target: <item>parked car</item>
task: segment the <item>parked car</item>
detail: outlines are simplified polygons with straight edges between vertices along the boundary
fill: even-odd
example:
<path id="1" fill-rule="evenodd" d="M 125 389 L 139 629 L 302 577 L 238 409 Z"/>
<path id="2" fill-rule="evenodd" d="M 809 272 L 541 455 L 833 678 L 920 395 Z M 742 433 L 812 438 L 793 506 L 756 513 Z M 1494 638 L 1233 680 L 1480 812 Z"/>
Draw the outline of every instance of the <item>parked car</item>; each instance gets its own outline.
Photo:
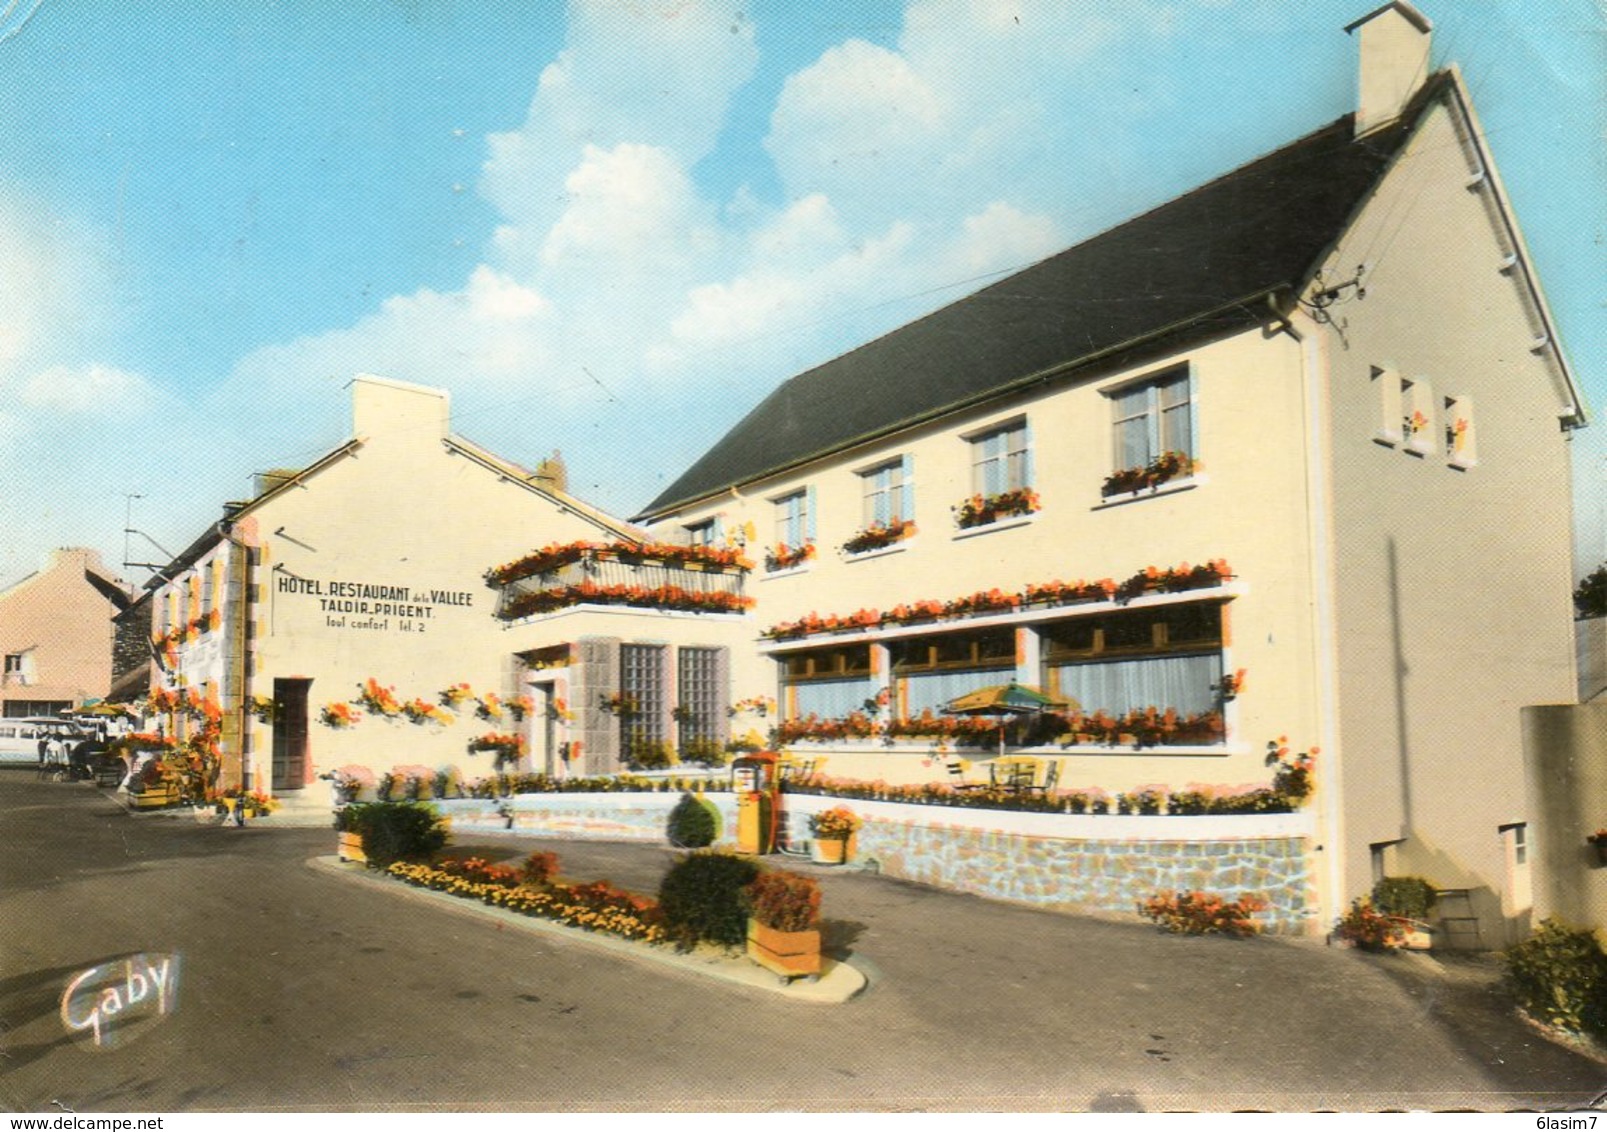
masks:
<path id="1" fill-rule="evenodd" d="M 38 767 L 40 759 L 40 740 L 60 738 L 70 749 L 86 737 L 83 731 L 69 721 L 51 717 L 24 717 L 20 718 L 0 718 L 0 766 L 17 766 Z"/>

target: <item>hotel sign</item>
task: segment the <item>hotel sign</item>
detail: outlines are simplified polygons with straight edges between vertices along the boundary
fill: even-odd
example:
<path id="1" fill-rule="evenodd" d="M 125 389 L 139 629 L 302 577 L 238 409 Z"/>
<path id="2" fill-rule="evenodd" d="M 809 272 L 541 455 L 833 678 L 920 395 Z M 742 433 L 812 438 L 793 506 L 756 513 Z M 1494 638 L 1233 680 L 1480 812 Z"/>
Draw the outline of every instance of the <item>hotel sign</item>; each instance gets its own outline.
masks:
<path id="1" fill-rule="evenodd" d="M 304 596 L 316 601 L 327 627 L 377 630 L 384 631 L 393 628 L 403 632 L 424 632 L 438 610 L 451 607 L 472 608 L 475 596 L 472 592 L 338 579 L 311 579 L 280 572 L 275 580 L 275 591 L 280 594 Z"/>

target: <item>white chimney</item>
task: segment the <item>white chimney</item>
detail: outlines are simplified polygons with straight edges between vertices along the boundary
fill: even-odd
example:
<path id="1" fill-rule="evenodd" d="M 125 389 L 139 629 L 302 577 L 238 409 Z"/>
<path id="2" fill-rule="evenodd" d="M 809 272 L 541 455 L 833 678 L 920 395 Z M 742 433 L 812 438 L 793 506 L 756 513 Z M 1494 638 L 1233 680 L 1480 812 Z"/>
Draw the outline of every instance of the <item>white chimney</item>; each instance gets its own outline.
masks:
<path id="1" fill-rule="evenodd" d="M 1354 134 L 1361 136 L 1393 124 L 1400 116 L 1406 105 L 1428 78 L 1432 23 L 1415 8 L 1404 0 L 1395 0 L 1347 26 L 1347 33 L 1360 29 L 1358 100 Z"/>
<path id="2" fill-rule="evenodd" d="M 351 382 L 353 406 L 353 435 L 365 440 L 380 435 L 408 440 L 444 438 L 450 434 L 450 405 L 448 393 L 444 390 L 407 383 L 369 374 L 358 374 Z"/>

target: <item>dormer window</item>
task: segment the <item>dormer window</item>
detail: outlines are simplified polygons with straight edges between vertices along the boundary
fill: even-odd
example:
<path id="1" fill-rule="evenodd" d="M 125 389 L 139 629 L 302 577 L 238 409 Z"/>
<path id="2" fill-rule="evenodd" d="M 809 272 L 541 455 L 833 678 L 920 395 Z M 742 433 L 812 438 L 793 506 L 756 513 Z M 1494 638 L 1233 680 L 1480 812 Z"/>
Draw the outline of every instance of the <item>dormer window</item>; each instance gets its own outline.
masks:
<path id="1" fill-rule="evenodd" d="M 703 547 L 715 545 L 715 520 L 711 518 L 696 523 L 688 524 L 684 527 L 687 544 L 691 546 Z"/>

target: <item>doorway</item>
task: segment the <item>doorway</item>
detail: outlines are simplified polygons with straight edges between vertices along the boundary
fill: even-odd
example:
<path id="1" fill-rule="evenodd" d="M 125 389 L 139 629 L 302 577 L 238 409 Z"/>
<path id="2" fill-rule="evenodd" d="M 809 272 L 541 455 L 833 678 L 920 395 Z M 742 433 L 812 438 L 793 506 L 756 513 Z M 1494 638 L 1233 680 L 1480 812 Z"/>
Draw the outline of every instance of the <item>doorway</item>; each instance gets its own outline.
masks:
<path id="1" fill-rule="evenodd" d="M 311 680 L 303 678 L 276 679 L 274 685 L 275 720 L 273 731 L 272 792 L 276 794 L 302 789 L 306 784 L 309 731 L 308 706 Z"/>

